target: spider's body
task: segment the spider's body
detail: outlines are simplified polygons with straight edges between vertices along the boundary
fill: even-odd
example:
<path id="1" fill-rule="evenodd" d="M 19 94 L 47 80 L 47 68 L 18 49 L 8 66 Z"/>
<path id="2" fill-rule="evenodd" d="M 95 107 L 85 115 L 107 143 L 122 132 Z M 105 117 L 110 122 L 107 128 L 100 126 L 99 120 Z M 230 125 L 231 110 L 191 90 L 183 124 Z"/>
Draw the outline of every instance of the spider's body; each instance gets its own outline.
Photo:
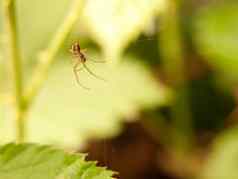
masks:
<path id="1" fill-rule="evenodd" d="M 74 72 L 76 77 L 76 79 L 79 85 L 81 85 L 83 88 L 88 89 L 90 89 L 84 86 L 79 82 L 78 73 L 78 72 L 84 68 L 89 73 L 95 77 L 99 79 L 104 80 L 104 79 L 100 77 L 95 74 L 87 67 L 85 63 L 86 63 L 87 59 L 82 51 L 78 42 L 75 42 L 71 47 L 70 51 L 75 58 Z M 82 67 L 78 68 L 81 63 L 82 65 Z"/>
<path id="2" fill-rule="evenodd" d="M 77 42 L 72 45 L 70 50 L 73 55 L 82 62 L 85 63 L 86 62 L 86 58 L 84 54 L 83 55 L 83 51 L 82 53 L 81 50 L 80 46 L 78 42 Z"/>

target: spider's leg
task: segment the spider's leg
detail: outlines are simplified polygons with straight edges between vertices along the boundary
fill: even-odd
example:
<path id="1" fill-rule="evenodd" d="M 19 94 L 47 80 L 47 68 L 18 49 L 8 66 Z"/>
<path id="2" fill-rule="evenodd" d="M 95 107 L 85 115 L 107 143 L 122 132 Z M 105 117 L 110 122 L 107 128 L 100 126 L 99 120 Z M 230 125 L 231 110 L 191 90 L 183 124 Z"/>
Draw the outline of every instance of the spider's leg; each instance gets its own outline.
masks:
<path id="1" fill-rule="evenodd" d="M 95 74 L 89 69 L 85 63 L 82 63 L 82 64 L 87 71 L 89 73 L 96 78 L 104 81 L 106 80 L 101 77 Z"/>
<path id="2" fill-rule="evenodd" d="M 86 49 L 81 49 L 80 51 L 83 53 L 84 53 L 88 50 Z"/>
<path id="3" fill-rule="evenodd" d="M 107 61 L 99 61 L 91 59 L 88 60 L 91 61 L 95 63 L 105 63 Z"/>
<path id="4" fill-rule="evenodd" d="M 80 83 L 78 73 L 77 72 L 83 68 L 81 68 L 77 69 L 77 68 L 80 63 L 76 63 L 73 68 L 73 69 L 77 83 L 83 88 L 87 90 L 89 90 L 89 88 Z"/>
<path id="5" fill-rule="evenodd" d="M 81 52 L 84 56 L 86 56 L 87 59 L 90 59 L 88 60 L 96 63 L 105 63 L 107 61 L 99 61 L 88 58 L 87 55 L 85 52 L 88 50 L 86 49 L 82 49 Z"/>
<path id="6" fill-rule="evenodd" d="M 76 69 L 78 68 L 74 69 L 78 72 L 84 69 L 82 68 L 84 67 L 79 67 L 81 68 Z"/>

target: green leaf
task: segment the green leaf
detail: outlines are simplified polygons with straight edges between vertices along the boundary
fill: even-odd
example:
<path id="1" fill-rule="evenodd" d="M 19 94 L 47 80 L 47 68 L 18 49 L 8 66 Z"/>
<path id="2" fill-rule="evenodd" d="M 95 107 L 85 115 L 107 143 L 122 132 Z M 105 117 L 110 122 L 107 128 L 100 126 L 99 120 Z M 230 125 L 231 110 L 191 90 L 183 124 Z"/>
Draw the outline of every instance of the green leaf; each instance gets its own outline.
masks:
<path id="1" fill-rule="evenodd" d="M 113 172 L 101 167 L 97 167 L 95 162 L 89 162 L 85 161 L 84 155 L 80 154 L 67 154 L 60 150 L 54 149 L 48 146 L 42 146 L 34 144 L 22 144 L 18 145 L 14 144 L 9 144 L 0 147 L 0 178 L 3 179 L 60 179 L 78 179 L 82 178 L 87 179 L 112 179 Z"/>
<path id="2" fill-rule="evenodd" d="M 72 63 L 63 63 L 58 66 L 50 78 L 31 113 L 29 121 L 29 141 L 54 142 L 71 146 L 78 145 L 81 141 L 85 140 L 89 137 L 102 137 L 115 135 L 121 130 L 121 119 L 125 117 L 133 119 L 141 108 L 162 105 L 167 102 L 168 94 L 167 89 L 154 79 L 152 75 L 142 63 L 135 61 L 133 57 L 124 57 L 123 62 L 115 67 L 102 63 L 95 63 L 88 61 L 87 66 L 97 75 L 105 79 L 105 81 L 96 78 L 88 73 L 84 70 L 79 73 L 79 81 L 85 86 L 91 88 L 87 91 L 77 84 L 73 71 Z M 91 52 L 90 58 L 97 60 L 101 60 L 98 56 L 94 56 Z"/>
<path id="3" fill-rule="evenodd" d="M 105 53 L 107 58 L 117 57 L 127 45 L 141 33 L 155 15 L 164 8 L 166 0 L 89 0 L 86 4 L 83 19 L 85 23 L 89 28 L 91 32 L 92 36 L 103 49 Z M 111 59 L 116 60 L 114 58 Z"/>
<path id="4" fill-rule="evenodd" d="M 238 41 L 237 37 L 238 31 L 238 2 L 231 2 L 226 2 L 214 5 L 214 4 L 204 9 L 200 10 L 195 19 L 195 41 L 200 52 L 202 54 L 207 57 L 208 62 L 214 66 L 217 71 L 221 73 L 221 76 L 225 76 L 227 79 L 232 80 L 237 82 L 238 72 L 238 50 L 237 52 Z"/>
<path id="5" fill-rule="evenodd" d="M 115 67 L 102 63 L 94 63 L 89 60 L 87 64 L 91 71 L 104 78 L 106 81 L 100 80 L 95 78 L 84 70 L 79 73 L 79 81 L 84 85 L 91 89 L 87 91 L 77 84 L 73 71 L 73 67 L 69 59 L 63 59 L 63 62 L 55 66 L 43 90 L 35 103 L 27 121 L 28 131 L 28 141 L 32 142 L 53 143 L 70 146 L 77 146 L 89 137 L 102 137 L 115 135 L 121 130 L 121 119 L 126 117 L 128 119 L 134 119 L 140 109 L 162 105 L 167 102 L 169 95 L 168 90 L 154 78 L 147 68 L 141 63 L 137 61 L 132 57 L 124 57 L 122 62 Z M 6 135 L 0 135 L 0 141 L 7 142 L 14 140 L 15 132 L 14 121 L 7 119 L 0 119 L 1 133 L 3 132 Z M 101 61 L 101 59 L 89 52 L 90 58 Z"/>
<path id="6" fill-rule="evenodd" d="M 229 130 L 225 132 L 220 136 L 216 139 L 215 144 L 213 147 L 213 150 L 209 157 L 207 164 L 204 166 L 204 170 L 202 173 L 201 179 L 234 179 L 238 178 L 238 139 L 237 141 L 238 135 L 238 127 Z"/>
<path id="7" fill-rule="evenodd" d="M 51 1 L 45 0 L 26 0 L 24 1 L 17 1 L 17 18 L 21 51 L 24 60 L 29 59 L 33 59 L 35 60 L 37 52 L 47 47 L 49 42 L 54 35 L 59 26 L 69 10 L 71 3 L 75 0 L 49 0 Z"/>

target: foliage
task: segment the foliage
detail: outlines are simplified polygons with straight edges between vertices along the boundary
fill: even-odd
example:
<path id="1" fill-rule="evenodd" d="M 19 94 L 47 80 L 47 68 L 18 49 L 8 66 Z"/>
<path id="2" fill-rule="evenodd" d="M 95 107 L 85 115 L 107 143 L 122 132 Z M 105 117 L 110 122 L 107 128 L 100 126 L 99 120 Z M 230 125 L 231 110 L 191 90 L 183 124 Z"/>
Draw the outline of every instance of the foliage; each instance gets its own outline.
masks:
<path id="1" fill-rule="evenodd" d="M 213 146 L 212 151 L 206 165 L 204 166 L 204 170 L 201 175 L 201 179 L 218 179 L 216 178 L 222 179 L 226 179 L 231 178 L 229 179 L 237 178 L 238 174 L 237 167 L 237 163 L 236 159 L 238 154 L 238 144 L 237 140 L 238 132 L 238 127 L 233 127 L 235 128 L 225 131 L 224 133 L 217 137 Z"/>
<path id="2" fill-rule="evenodd" d="M 195 41 L 201 54 L 202 54 L 209 58 L 206 58 L 211 65 L 213 65 L 218 72 L 217 75 L 221 75 L 224 79 L 224 77 L 228 80 L 232 82 L 237 82 L 238 72 L 237 74 L 238 69 L 237 56 L 237 47 L 236 49 L 238 43 L 237 38 L 238 28 L 238 24 L 236 19 L 238 18 L 238 3 L 234 1 L 234 2 L 223 3 L 219 3 L 215 5 L 213 4 L 207 7 L 200 10 L 195 18 L 194 28 L 194 32 Z"/>
<path id="3" fill-rule="evenodd" d="M 92 0 L 87 2 L 83 18 L 84 21 L 89 28 L 91 32 L 92 36 L 102 48 L 105 54 L 105 56 L 111 60 L 120 60 L 114 57 L 120 54 L 126 46 L 140 34 L 151 21 L 150 19 L 154 17 L 157 13 L 164 9 L 166 1 L 162 0 L 152 0 L 148 1 L 144 0 L 130 0 L 132 1 L 124 0 L 107 0 L 106 2 L 101 0 Z"/>
<path id="4" fill-rule="evenodd" d="M 50 60 L 50 61 L 62 59 L 63 62 L 57 63 L 55 71 L 50 62 L 46 67 L 33 69 L 39 78 L 33 78 L 32 85 L 36 85 L 36 89 L 40 88 L 38 80 L 42 78 L 41 72 L 45 73 L 50 67 L 54 72 L 46 84 L 44 89 L 30 112 L 28 128 L 28 140 L 34 142 L 54 142 L 61 145 L 67 144 L 69 146 L 76 145 L 88 135 L 95 136 L 106 131 L 109 136 L 119 130 L 119 119 L 123 117 L 136 113 L 140 108 L 163 104 L 166 100 L 167 93 L 167 89 L 154 80 L 148 70 L 142 63 L 136 62 L 135 57 L 117 57 L 118 60 L 125 61 L 112 68 L 106 64 L 112 60 L 94 55 L 91 51 L 87 51 L 87 58 L 99 61 L 106 61 L 107 63 L 103 64 L 97 64 L 90 63 L 88 67 L 105 78 L 106 82 L 94 79 L 88 73 L 80 73 L 80 81 L 89 85 L 91 91 L 86 91 L 76 84 L 75 78 L 72 72 L 72 65 L 68 63 L 70 60 L 66 50 L 62 52 L 65 58 L 59 57 Z M 32 71 L 27 64 L 31 64 L 32 60 L 42 53 L 41 49 L 46 48 L 43 53 L 51 53 L 46 47 L 50 47 L 52 43 L 45 45 L 46 41 L 52 36 L 58 36 L 52 33 L 62 19 L 66 5 L 69 6 L 69 2 L 63 1 L 57 2 L 58 6 L 54 8 L 56 2 L 40 1 L 35 2 L 29 1 L 25 1 L 18 4 L 18 11 L 20 42 L 21 50 L 25 66 L 24 75 L 29 82 L 29 75 Z M 152 3 L 143 2 L 148 6 L 144 13 L 136 12 L 135 16 L 138 16 L 138 22 L 133 25 L 128 26 L 124 25 L 124 30 L 128 29 L 121 38 L 116 34 L 110 41 L 112 45 L 119 39 L 127 41 L 142 31 L 144 24 L 149 22 L 149 18 L 151 18 L 155 15 L 153 9 L 148 8 L 156 6 Z M 11 120 L 4 120 L 0 122 L 5 135 L 0 137 L 1 142 L 5 142 L 13 140 L 16 133 L 14 129 L 15 123 Z M 86 1 L 84 13 L 88 15 L 78 20 L 84 25 L 94 20 L 90 18 L 95 16 L 95 10 L 88 9 L 88 5 L 92 8 L 98 8 L 100 1 L 95 5 L 90 5 L 90 1 Z M 126 1 L 120 4 L 123 12 L 128 13 L 138 9 Z M 106 13 L 110 8 L 113 12 L 117 8 L 117 4 L 115 0 L 111 6 L 102 6 L 108 10 L 99 9 Z M 126 22 L 127 16 L 126 14 L 121 17 L 121 22 Z M 53 7 L 55 12 L 53 16 L 47 17 Z M 116 19 L 108 19 L 108 24 L 114 23 Z M 56 121 L 62 127 L 55 128 L 54 126 Z M 99 27 L 89 26 L 89 29 L 100 29 Z M 102 29 L 101 36 L 108 37 Z M 29 99 L 35 95 L 33 92 L 33 96 L 26 94 Z M 65 120 L 68 116 L 73 116 L 69 119 Z M 41 14 L 43 8 L 45 13 Z M 47 9 L 44 8 L 47 2 Z M 8 110 L 7 115 L 12 111 Z M 52 112 L 47 112 L 50 108 Z M 42 19 L 48 19 L 43 22 Z M 54 129 L 54 135 L 51 134 Z M 31 24 L 34 20 L 36 23 Z M 116 51 L 112 53 L 118 54 Z M 39 64 L 43 60 L 40 59 Z M 123 95 L 119 95 L 123 91 Z M 160 0 L 156 3 L 162 2 Z M 54 113 L 58 111 L 61 113 Z"/>
<path id="5" fill-rule="evenodd" d="M 9 144 L 0 147 L 0 178 L 8 179 L 39 178 L 60 179 L 89 178 L 102 179 L 112 178 L 112 172 L 96 166 L 95 162 L 86 162 L 84 154 L 68 154 L 48 146 L 42 146 L 38 144 L 27 144 L 23 142 L 35 142 L 60 146 L 64 148 L 77 148 L 91 137 L 105 138 L 116 135 L 121 131 L 122 123 L 126 120 L 135 120 L 143 109 L 155 109 L 153 117 L 158 125 L 151 127 L 147 132 L 159 141 L 167 156 L 160 160 L 162 167 L 167 168 L 182 177 L 189 178 L 196 176 L 202 179 L 214 179 L 237 178 L 238 174 L 236 169 L 237 141 L 237 127 L 224 130 L 223 125 L 234 105 L 235 96 L 238 73 L 237 50 L 237 34 L 238 3 L 232 0 L 220 3 L 205 3 L 205 7 L 190 10 L 192 22 L 183 23 L 183 15 L 188 12 L 181 12 L 185 1 L 161 0 L 42 0 L 31 1 L 1 0 L 0 5 L 0 138 L 1 144 L 15 141 L 22 144 Z M 77 84 L 70 61 L 75 60 L 69 53 L 69 46 L 78 40 L 82 48 L 88 49 L 85 53 L 87 59 L 86 64 L 93 72 L 105 80 L 99 80 L 85 70 L 79 71 L 79 82 L 91 89 L 86 91 Z M 208 154 L 207 149 L 198 138 L 203 137 L 208 129 L 213 134 L 215 143 L 212 147 L 212 152 Z M 149 41 L 151 33 L 154 43 L 149 45 L 137 39 L 141 35 Z M 190 29 L 191 39 L 185 39 L 183 35 L 184 30 Z M 135 45 L 133 53 L 129 47 L 133 43 L 143 43 L 140 48 Z M 232 100 L 221 100 L 223 95 L 228 97 L 232 96 Z M 188 49 L 186 43 L 192 41 L 194 46 Z M 218 89 L 217 82 L 224 82 L 222 88 Z M 148 67 L 148 58 L 153 62 L 153 66 Z M 217 136 L 215 132 L 219 128 L 221 134 Z M 228 89 L 231 94 L 227 95 L 224 89 Z M 94 61 L 102 61 L 106 63 L 94 63 Z M 203 158 L 202 168 L 199 167 Z M 201 54 L 198 60 L 197 53 Z M 189 166 L 183 171 L 184 166 Z"/>
<path id="6" fill-rule="evenodd" d="M 107 1 L 87 1 L 79 0 L 67 1 L 63 0 L 59 1 L 26 1 L 4 0 L 2 4 L 3 13 L 4 37 L 1 35 L 1 59 L 9 59 L 9 66 L 3 70 L 0 74 L 9 76 L 9 78 L 0 79 L 1 84 L 0 97 L 4 99 L 0 104 L 4 110 L 0 112 L 5 117 L 0 120 L 1 133 L 0 142 L 7 142 L 15 140 L 19 142 L 29 141 L 56 144 L 66 147 L 78 146 L 80 142 L 90 136 L 96 136 L 106 130 L 108 134 L 115 133 L 119 127 L 119 119 L 125 116 L 129 117 L 135 115 L 140 108 L 164 104 L 166 100 L 167 89 L 155 81 L 142 63 L 136 63 L 133 57 L 122 57 L 121 52 L 131 40 L 136 38 L 160 9 L 161 0 L 147 1 Z M 10 179 L 31 178 L 93 178 L 110 178 L 111 172 L 95 166 L 94 162 L 84 162 L 84 158 L 64 154 L 56 150 L 52 150 L 48 147 L 26 144 L 17 145 L 9 144 L 0 150 L 1 165 L 0 170 L 0 178 Z M 58 63 L 55 67 L 53 64 L 62 46 L 66 44 L 67 38 L 78 20 L 92 32 L 92 36 L 102 47 L 106 55 L 103 60 L 107 62 L 101 67 L 94 65 L 89 66 L 105 76 L 106 82 L 88 79 L 85 73 L 80 76 L 81 81 L 90 81 L 90 91 L 85 91 L 76 85 L 70 64 L 66 62 Z M 120 12 L 115 16 L 110 16 L 99 12 L 113 12 L 120 7 Z M 108 65 L 112 61 L 121 59 L 126 61 L 115 66 Z M 51 70 L 55 72 L 54 76 L 50 77 L 41 93 L 42 88 Z M 108 28 L 106 24 L 112 24 L 109 28 L 113 29 L 113 37 L 107 33 Z M 65 62 L 70 58 L 63 52 Z M 125 31 L 115 29 L 123 25 Z M 1 66 L 7 67 L 4 61 L 0 61 Z M 100 4 L 105 4 L 104 9 L 100 9 Z M 100 19 L 105 19 L 105 23 L 100 24 Z M 133 17 L 129 22 L 128 16 Z M 84 18 L 79 18 L 81 13 Z M 95 27 L 99 30 L 96 34 Z M 122 16 L 117 20 L 116 16 Z M 114 21 L 120 21 L 120 25 Z M 100 18 L 98 14 L 104 15 Z M 93 52 L 89 57 L 92 58 Z"/>
<path id="7" fill-rule="evenodd" d="M 96 64 L 92 62 L 88 63 L 89 67 L 96 73 L 105 78 L 105 82 L 95 78 L 84 71 L 80 72 L 79 81 L 91 89 L 89 90 L 82 89 L 77 83 L 73 74 L 71 64 L 63 62 L 57 65 L 58 68 L 53 70 L 50 77 L 47 82 L 46 85 L 30 113 L 28 127 L 29 125 L 28 140 L 32 142 L 55 143 L 66 146 L 76 146 L 85 140 L 89 137 L 95 137 L 112 136 L 119 132 L 121 127 L 120 122 L 123 116 L 134 117 L 139 109 L 145 107 L 150 108 L 156 105 L 162 105 L 167 103 L 168 92 L 167 89 L 155 81 L 146 68 L 139 62 L 134 62 L 135 58 L 131 57 L 124 57 L 123 62 L 119 64 L 113 69 L 103 64 Z M 14 140 L 14 124 L 10 121 L 6 121 L 2 124 L 5 135 L 0 137 L 4 141 Z M 91 53 L 96 60 L 102 60 Z M 11 134 L 7 133 L 10 128 Z M 54 131 L 53 136 L 51 131 Z"/>
<path id="8" fill-rule="evenodd" d="M 44 146 L 33 144 L 18 144 L 20 145 L 12 144 L 8 144 L 0 147 L 0 178 L 9 179 L 24 179 L 28 178 L 35 179 L 77 179 L 81 178 L 90 179 L 112 179 L 113 172 L 101 167 L 97 167 L 95 162 L 89 162 L 85 161 L 85 156 L 80 154 L 66 154 L 62 151 L 48 146 Z"/>

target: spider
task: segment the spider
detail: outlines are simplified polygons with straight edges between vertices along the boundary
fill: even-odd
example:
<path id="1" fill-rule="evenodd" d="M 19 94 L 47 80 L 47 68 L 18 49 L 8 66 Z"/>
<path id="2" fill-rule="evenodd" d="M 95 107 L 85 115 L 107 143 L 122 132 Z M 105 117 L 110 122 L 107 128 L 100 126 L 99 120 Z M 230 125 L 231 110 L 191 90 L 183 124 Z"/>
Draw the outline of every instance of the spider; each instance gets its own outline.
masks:
<path id="1" fill-rule="evenodd" d="M 79 85 L 85 89 L 89 90 L 90 89 L 80 83 L 78 75 L 78 72 L 83 69 L 86 69 L 87 72 L 96 78 L 101 80 L 105 81 L 104 79 L 99 76 L 95 74 L 90 70 L 86 64 L 87 59 L 84 53 L 85 49 L 82 49 L 82 51 L 78 42 L 76 42 L 71 46 L 70 51 L 74 57 L 75 61 L 75 63 L 73 67 L 74 75 L 75 73 L 76 80 Z M 98 61 L 90 60 L 97 63 L 102 63 L 105 61 Z M 82 65 L 79 69 L 79 65 L 82 64 Z"/>

